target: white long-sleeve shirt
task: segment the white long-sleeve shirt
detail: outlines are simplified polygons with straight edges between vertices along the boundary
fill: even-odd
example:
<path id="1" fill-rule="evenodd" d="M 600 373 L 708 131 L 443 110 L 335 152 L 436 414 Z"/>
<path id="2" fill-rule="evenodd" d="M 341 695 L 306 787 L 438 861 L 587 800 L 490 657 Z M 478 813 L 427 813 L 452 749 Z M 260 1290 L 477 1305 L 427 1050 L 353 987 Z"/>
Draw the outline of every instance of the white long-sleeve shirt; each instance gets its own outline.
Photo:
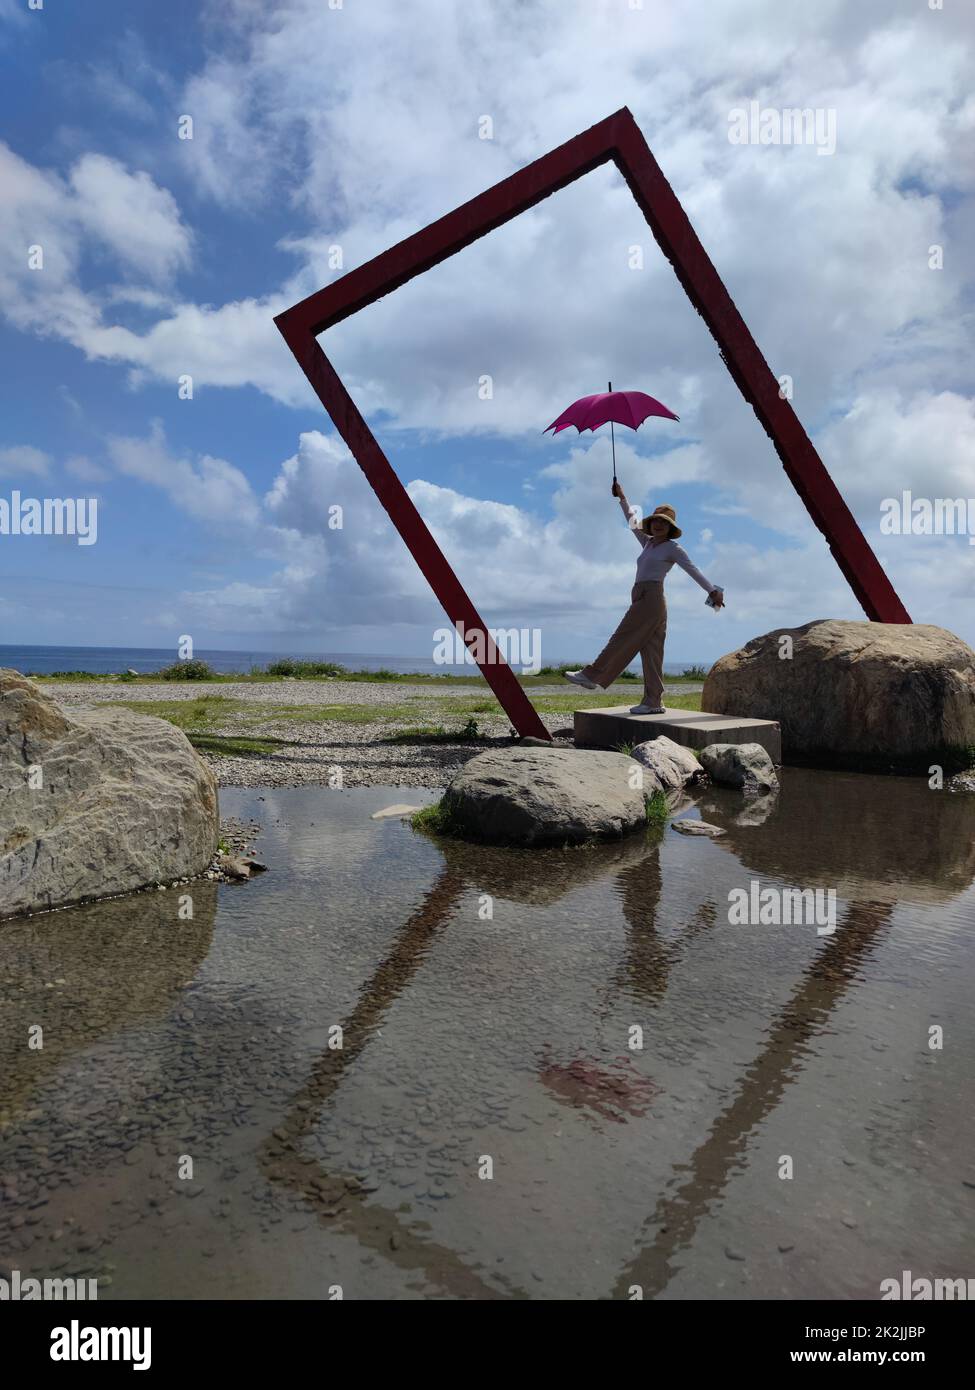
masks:
<path id="1" fill-rule="evenodd" d="M 683 569 L 709 594 L 718 586 L 711 583 L 693 563 L 683 548 L 673 538 L 655 544 L 651 537 L 641 530 L 633 528 L 631 523 L 631 528 L 642 548 L 636 571 L 636 582 L 653 581 L 663 581 L 675 563 Z M 620 499 L 620 503 L 629 523 L 630 515 L 624 499 Z"/>

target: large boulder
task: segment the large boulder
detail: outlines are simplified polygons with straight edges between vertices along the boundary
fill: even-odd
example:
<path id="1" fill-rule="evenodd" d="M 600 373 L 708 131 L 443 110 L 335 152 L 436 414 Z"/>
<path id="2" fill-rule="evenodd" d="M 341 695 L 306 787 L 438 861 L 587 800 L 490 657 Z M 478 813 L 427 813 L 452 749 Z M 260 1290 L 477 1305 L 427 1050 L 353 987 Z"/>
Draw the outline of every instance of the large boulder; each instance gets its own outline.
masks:
<path id="1" fill-rule="evenodd" d="M 490 843 L 530 845 L 568 844 L 595 839 L 616 838 L 646 822 L 645 796 L 655 789 L 648 774 L 637 778 L 634 760 L 620 753 L 516 746 L 489 751 L 474 757 L 453 777 L 442 802 L 461 835 Z"/>
<path id="2" fill-rule="evenodd" d="M 218 839 L 218 800 L 215 779 L 181 731 L 165 721 L 122 710 L 103 710 L 67 716 L 40 687 L 12 670 L 0 669 L 0 919 L 121 893 L 151 884 L 195 876 L 207 870 Z"/>
<path id="3" fill-rule="evenodd" d="M 953 633 L 931 625 L 882 624 L 863 621 L 819 620 L 794 629 L 779 629 L 756 638 L 737 651 L 721 658 L 709 671 L 702 694 L 702 711 L 776 719 L 781 725 L 784 760 L 869 770 L 923 770 L 934 763 L 951 768 L 968 765 L 975 742 L 975 652 Z"/>

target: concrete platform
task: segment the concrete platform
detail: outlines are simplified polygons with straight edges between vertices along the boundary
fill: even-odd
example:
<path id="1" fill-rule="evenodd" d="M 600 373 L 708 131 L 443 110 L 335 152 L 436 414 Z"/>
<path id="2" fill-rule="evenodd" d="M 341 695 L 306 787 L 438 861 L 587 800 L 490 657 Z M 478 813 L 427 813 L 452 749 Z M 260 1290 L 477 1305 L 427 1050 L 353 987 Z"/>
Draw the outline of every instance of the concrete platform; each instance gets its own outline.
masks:
<path id="1" fill-rule="evenodd" d="M 610 749 L 621 743 L 634 744 L 664 734 L 680 745 L 696 750 L 713 743 L 757 743 L 766 749 L 774 763 L 781 764 L 781 735 L 779 723 L 775 721 L 675 709 L 660 715 L 631 715 L 628 705 L 577 710 L 574 715 L 575 744 Z"/>

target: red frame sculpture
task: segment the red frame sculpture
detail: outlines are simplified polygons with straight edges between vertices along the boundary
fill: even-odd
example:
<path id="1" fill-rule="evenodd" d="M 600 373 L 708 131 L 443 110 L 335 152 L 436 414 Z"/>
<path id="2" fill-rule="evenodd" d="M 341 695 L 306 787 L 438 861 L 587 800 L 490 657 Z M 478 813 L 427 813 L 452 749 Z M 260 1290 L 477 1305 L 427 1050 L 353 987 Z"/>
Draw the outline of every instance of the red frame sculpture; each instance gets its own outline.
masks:
<path id="1" fill-rule="evenodd" d="M 275 322 L 342 438 L 350 449 L 454 626 L 462 622 L 466 641 L 482 634 L 485 658 L 478 666 L 519 734 L 550 737 L 512 671 L 492 642 L 480 617 L 317 340 L 317 336 L 609 160 L 613 159 L 689 298 L 706 323 L 733 378 L 772 441 L 785 470 L 869 619 L 889 623 L 911 623 L 909 616 L 773 375 L 651 152 L 628 107 L 623 108 L 277 316 Z"/>

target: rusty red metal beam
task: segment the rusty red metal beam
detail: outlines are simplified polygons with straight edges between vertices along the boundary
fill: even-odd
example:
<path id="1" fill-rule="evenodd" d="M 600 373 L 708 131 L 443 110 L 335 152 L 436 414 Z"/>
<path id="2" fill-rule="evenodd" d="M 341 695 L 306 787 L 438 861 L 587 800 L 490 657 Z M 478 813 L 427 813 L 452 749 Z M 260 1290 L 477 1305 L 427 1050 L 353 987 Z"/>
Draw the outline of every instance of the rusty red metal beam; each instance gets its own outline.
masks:
<path id="1" fill-rule="evenodd" d="M 485 660 L 479 666 L 519 734 L 548 738 L 548 733 L 511 670 L 489 638 L 483 622 L 317 340 L 317 336 L 609 160 L 616 163 L 689 298 L 706 323 L 735 382 L 770 437 L 785 470 L 870 620 L 910 624 L 910 617 L 844 501 L 750 333 L 651 152 L 628 107 L 623 108 L 277 316 L 275 322 L 338 431 L 356 459 L 454 626 L 461 623 L 468 639 L 483 633 Z"/>
<path id="2" fill-rule="evenodd" d="M 910 624 L 910 617 L 788 401 L 780 395 L 779 385 L 697 236 L 629 111 L 620 133 L 617 162 L 658 243 L 671 264 L 687 294 L 717 342 L 728 370 L 769 436 L 789 478 L 818 529 L 823 533 L 834 557 L 869 619 L 880 622 Z"/>

